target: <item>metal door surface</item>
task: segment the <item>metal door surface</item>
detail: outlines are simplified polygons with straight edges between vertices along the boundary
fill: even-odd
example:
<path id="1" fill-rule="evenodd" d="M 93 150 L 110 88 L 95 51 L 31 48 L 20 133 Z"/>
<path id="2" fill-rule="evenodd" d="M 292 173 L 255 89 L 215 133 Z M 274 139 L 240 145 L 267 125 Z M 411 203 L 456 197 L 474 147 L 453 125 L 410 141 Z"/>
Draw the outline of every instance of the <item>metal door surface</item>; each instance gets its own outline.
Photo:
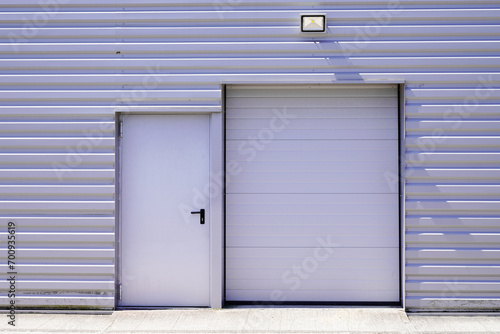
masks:
<path id="1" fill-rule="evenodd" d="M 209 115 L 128 115 L 123 117 L 121 155 L 121 210 L 120 253 L 121 293 L 120 306 L 209 306 L 209 198 L 203 195 L 209 184 Z M 200 209 L 205 209 L 203 221 Z"/>
<path id="2" fill-rule="evenodd" d="M 399 259 L 398 126 L 398 94 L 396 85 L 332 85 L 288 86 L 228 85 L 226 92 L 226 166 L 237 165 L 241 172 L 227 178 L 226 189 L 226 300 L 241 302 L 267 301 L 310 302 L 379 302 L 394 303 L 399 301 Z"/>

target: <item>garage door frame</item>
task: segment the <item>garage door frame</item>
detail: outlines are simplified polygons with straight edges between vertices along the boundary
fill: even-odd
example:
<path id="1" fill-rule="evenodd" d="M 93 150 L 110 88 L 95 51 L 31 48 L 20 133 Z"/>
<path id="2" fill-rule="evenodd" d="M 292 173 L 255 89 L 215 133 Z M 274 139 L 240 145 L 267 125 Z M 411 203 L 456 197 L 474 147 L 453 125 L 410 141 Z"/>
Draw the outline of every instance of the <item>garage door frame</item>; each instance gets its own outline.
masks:
<path id="1" fill-rule="evenodd" d="M 392 82 L 384 81 L 380 82 L 361 83 L 364 85 L 379 84 L 392 84 L 397 85 L 398 115 L 397 114 L 398 132 L 398 170 L 399 174 L 397 179 L 399 194 L 399 291 L 399 302 L 298 302 L 280 302 L 279 305 L 351 305 L 374 306 L 397 306 L 405 308 L 405 239 L 404 227 L 405 223 L 405 181 L 404 183 L 405 160 L 405 83 L 401 81 Z M 239 84 L 247 86 L 249 85 L 262 86 L 273 86 L 277 85 L 282 86 L 286 85 L 291 87 L 311 85 L 329 87 L 342 85 L 359 84 L 359 82 L 349 82 L 323 83 L 295 83 L 291 84 L 283 83 L 230 83 L 222 84 L 222 101 L 224 136 L 223 140 L 224 150 L 224 175 L 227 175 L 226 138 L 227 129 L 226 124 L 226 91 L 227 85 L 234 85 Z M 272 302 L 232 301 L 227 301 L 226 296 L 226 273 L 227 269 L 226 262 L 226 190 L 226 179 L 224 180 L 223 209 L 224 243 L 223 250 L 224 254 L 223 269 L 224 267 L 223 288 L 224 304 L 229 305 L 243 305 L 247 304 L 272 305 L 277 304 Z"/>

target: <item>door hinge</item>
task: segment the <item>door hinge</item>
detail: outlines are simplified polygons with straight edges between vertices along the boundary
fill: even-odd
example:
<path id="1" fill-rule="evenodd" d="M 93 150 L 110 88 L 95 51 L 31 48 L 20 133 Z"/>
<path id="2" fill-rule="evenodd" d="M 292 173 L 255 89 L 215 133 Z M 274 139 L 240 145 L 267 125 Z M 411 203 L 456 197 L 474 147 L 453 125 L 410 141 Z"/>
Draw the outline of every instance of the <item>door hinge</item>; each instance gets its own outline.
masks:
<path id="1" fill-rule="evenodd" d="M 119 121 L 118 124 L 118 135 L 121 139 L 123 136 L 123 121 Z"/>
<path id="2" fill-rule="evenodd" d="M 117 294 L 118 300 L 122 300 L 122 284 L 118 284 L 117 289 Z"/>

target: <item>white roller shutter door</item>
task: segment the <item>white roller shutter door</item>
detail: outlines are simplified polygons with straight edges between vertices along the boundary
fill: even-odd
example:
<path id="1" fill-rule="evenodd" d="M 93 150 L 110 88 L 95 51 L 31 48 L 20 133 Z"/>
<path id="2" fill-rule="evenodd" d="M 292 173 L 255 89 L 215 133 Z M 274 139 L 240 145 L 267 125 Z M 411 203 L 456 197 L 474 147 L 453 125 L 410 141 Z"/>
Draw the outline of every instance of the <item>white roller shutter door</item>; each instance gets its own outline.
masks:
<path id="1" fill-rule="evenodd" d="M 397 181 L 398 169 L 398 101 L 396 85 L 288 86 L 254 86 L 231 85 L 226 88 L 226 301 L 315 302 L 399 302 L 399 198 Z"/>

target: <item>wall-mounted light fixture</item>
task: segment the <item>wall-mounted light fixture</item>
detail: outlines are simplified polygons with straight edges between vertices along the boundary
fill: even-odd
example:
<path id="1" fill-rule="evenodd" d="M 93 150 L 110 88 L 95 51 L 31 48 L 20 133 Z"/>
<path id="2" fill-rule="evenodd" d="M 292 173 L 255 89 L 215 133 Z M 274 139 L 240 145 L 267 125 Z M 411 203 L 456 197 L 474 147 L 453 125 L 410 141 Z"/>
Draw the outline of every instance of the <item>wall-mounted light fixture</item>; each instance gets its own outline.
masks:
<path id="1" fill-rule="evenodd" d="M 326 18 L 326 14 L 301 14 L 301 32 L 326 32 L 326 24 L 327 26 Z"/>

